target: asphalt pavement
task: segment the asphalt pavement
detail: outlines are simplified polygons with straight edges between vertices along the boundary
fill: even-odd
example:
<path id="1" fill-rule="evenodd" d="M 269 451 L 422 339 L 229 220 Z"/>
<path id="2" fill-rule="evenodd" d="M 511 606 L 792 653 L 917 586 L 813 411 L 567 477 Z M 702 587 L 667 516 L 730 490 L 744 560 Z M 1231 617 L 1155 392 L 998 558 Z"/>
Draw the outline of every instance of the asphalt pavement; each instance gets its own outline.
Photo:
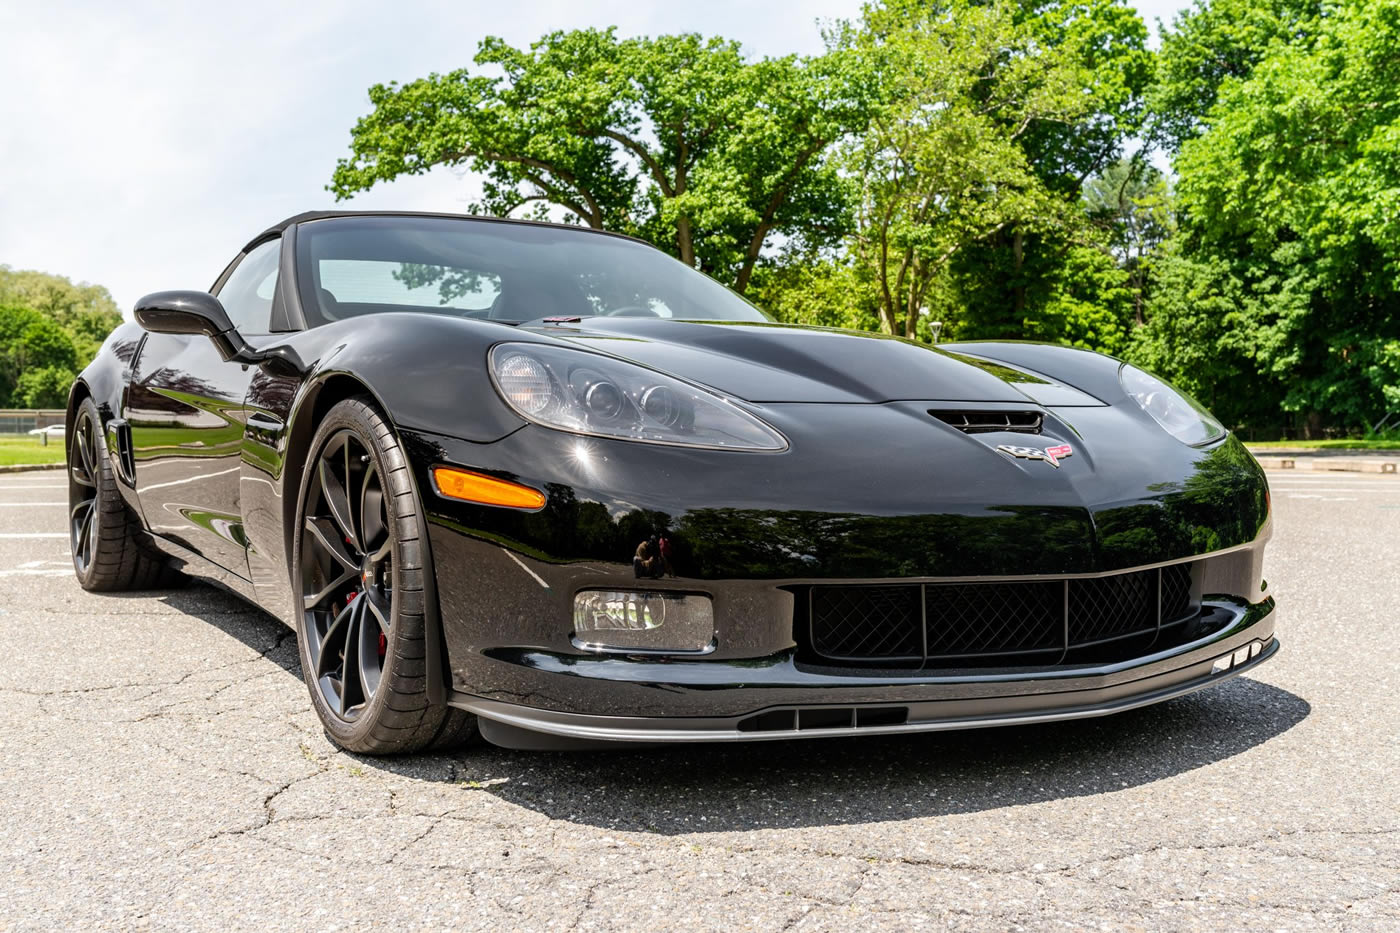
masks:
<path id="1" fill-rule="evenodd" d="M 1273 473 L 1276 532 L 1266 571 L 1280 607 L 1281 655 L 1247 676 L 1167 704 L 1091 721 L 935 735 L 607 753 L 524 753 L 481 747 L 454 754 L 382 760 L 344 754 L 328 743 L 311 712 L 291 634 L 277 621 L 210 587 L 118 596 L 85 595 L 71 575 L 60 472 L 0 475 L 0 930 L 61 929 L 797 929 L 1400 929 L 1400 622 L 1400 476 Z"/>

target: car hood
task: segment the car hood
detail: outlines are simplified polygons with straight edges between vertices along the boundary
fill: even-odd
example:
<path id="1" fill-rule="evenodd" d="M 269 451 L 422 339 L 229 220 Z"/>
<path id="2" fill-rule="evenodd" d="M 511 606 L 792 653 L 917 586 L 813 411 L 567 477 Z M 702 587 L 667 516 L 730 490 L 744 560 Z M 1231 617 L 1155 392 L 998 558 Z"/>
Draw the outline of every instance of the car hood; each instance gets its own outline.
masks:
<path id="1" fill-rule="evenodd" d="M 628 318 L 601 318 L 565 323 L 530 322 L 520 328 L 622 358 L 708 386 L 733 397 L 756 403 L 877 403 L 900 400 L 1018 403 L 1033 402 L 1048 406 L 1101 405 L 1102 401 L 1042 375 L 961 353 L 877 334 L 783 324 L 684 321 Z"/>

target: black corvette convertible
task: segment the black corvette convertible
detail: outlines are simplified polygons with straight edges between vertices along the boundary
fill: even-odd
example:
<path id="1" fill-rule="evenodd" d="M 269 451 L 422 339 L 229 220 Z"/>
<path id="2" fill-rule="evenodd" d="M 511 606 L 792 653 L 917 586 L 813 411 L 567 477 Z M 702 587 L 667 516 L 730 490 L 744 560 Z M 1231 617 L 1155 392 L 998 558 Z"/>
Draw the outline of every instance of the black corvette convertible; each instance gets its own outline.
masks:
<path id="1" fill-rule="evenodd" d="M 293 625 L 312 702 L 332 739 L 351 751 L 392 754 L 483 737 L 511 747 L 838 736 L 1010 724 L 1101 715 L 1179 696 L 1239 674 L 1276 653 L 1274 603 L 1260 575 L 1271 510 L 1264 474 L 1243 446 L 1194 401 L 1135 367 L 1088 351 L 1015 342 L 930 346 L 863 333 L 780 325 L 705 276 L 632 239 L 575 227 L 441 215 L 316 213 L 290 218 L 252 239 L 207 292 L 161 292 L 144 297 L 73 387 L 68 412 L 72 552 L 78 579 L 87 590 L 146 589 L 194 575 L 223 584 Z"/>

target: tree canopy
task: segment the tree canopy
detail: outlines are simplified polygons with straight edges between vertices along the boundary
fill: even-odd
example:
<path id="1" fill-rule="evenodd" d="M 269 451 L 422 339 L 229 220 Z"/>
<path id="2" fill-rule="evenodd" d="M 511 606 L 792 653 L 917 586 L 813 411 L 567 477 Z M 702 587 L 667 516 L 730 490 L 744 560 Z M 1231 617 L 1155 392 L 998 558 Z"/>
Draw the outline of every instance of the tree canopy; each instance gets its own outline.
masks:
<path id="1" fill-rule="evenodd" d="M 643 236 L 743 292 L 766 244 L 775 236 L 811 248 L 837 244 L 847 227 L 843 182 L 824 154 L 834 141 L 864 126 L 869 87 L 852 58 L 839 55 L 745 60 L 737 43 L 693 34 L 619 40 L 613 29 L 555 32 L 522 50 L 494 37 L 482 40 L 472 68 L 369 89 L 373 110 L 352 129 L 352 154 L 338 163 L 330 188 L 340 198 L 404 174 L 418 174 L 440 165 L 464 165 L 480 174 L 484 191 L 479 211 L 504 215 L 532 205 L 559 208 L 577 222 Z"/>
<path id="2" fill-rule="evenodd" d="M 73 283 L 64 277 L 0 266 L 0 407 L 38 408 L 63 406 L 76 373 L 92 359 L 108 333 L 123 321 L 105 287 Z"/>
<path id="3" fill-rule="evenodd" d="M 872 0 L 857 19 L 826 24 L 824 55 L 753 58 L 728 39 L 693 35 L 623 38 L 610 29 L 550 33 L 525 49 L 487 37 L 466 69 L 369 89 L 371 110 L 356 124 L 329 186 L 339 197 L 441 165 L 462 167 L 478 177 L 481 212 L 562 218 L 641 236 L 755 300 L 783 321 L 883 330 L 908 339 L 1036 339 L 1088 347 L 1131 358 L 1192 390 L 1233 426 L 1310 432 L 1400 427 L 1400 45 L 1400 0 L 1197 0 L 1165 27 L 1158 51 L 1148 49 L 1146 25 L 1125 0 Z"/>

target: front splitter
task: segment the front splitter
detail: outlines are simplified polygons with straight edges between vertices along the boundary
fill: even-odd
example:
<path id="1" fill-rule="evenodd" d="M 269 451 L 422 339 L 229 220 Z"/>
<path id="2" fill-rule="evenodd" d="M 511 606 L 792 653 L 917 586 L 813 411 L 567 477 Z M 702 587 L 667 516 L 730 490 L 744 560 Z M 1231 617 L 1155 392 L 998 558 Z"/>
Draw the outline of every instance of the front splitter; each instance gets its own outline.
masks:
<path id="1" fill-rule="evenodd" d="M 1180 697 L 1226 681 L 1272 658 L 1279 651 L 1279 640 L 1271 638 L 1251 656 L 1235 661 L 1233 651 L 1150 677 L 1101 688 L 1028 695 L 903 703 L 897 707 L 908 712 L 904 722 L 860 725 L 862 709 L 881 714 L 870 719 L 886 718 L 891 704 L 770 708 L 730 718 L 597 716 L 538 709 L 457 693 L 448 702 L 479 717 L 483 738 L 505 748 L 555 750 L 657 745 L 675 743 L 772 741 L 940 731 L 1034 724 L 1104 716 Z M 850 725 L 800 727 L 803 712 L 823 712 L 815 721 L 830 722 L 835 711 L 850 711 Z M 793 711 L 794 728 L 751 728 L 754 720 L 789 710 Z"/>

